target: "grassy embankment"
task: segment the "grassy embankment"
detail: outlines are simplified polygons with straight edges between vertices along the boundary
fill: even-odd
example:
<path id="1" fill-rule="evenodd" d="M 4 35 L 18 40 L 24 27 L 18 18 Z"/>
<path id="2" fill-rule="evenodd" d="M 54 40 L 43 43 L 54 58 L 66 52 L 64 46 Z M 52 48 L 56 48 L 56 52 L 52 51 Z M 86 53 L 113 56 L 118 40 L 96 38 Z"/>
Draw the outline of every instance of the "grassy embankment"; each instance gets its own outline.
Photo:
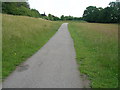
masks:
<path id="1" fill-rule="evenodd" d="M 3 49 L 3 56 L 2 61 L 3 59 L 3 64 L 2 73 L 3 79 L 9 75 L 16 67 L 17 66 L 24 61 L 29 57 L 35 53 L 38 50 L 53 36 L 60 26 L 62 24 L 59 22 L 53 22 L 36 18 L 27 17 L 23 16 L 17 16 L 7 15 L 3 15 L 3 32 L 2 30 L 3 38 L 3 43 L 2 41 Z"/>
<path id="2" fill-rule="evenodd" d="M 94 88 L 114 88 L 118 87 L 118 57 L 117 59 L 118 51 L 118 25 L 116 24 L 105 24 L 87 23 L 77 23 L 74 22 L 69 24 L 69 30 L 74 41 L 74 45 L 76 50 L 76 55 L 77 61 L 80 66 L 79 69 L 81 73 L 87 74 L 89 78 L 91 81 L 91 87 Z"/>

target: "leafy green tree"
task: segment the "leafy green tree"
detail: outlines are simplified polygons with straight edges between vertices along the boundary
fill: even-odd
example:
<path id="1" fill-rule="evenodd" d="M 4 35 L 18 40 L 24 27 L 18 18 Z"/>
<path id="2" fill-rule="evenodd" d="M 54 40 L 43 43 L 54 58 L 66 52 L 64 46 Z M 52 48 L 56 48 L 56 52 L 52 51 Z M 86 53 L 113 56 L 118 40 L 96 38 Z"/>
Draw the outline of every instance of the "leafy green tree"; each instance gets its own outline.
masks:
<path id="1" fill-rule="evenodd" d="M 21 7 L 24 7 L 30 9 L 29 4 L 26 2 L 3 2 L 2 5 L 2 9 L 3 13 L 12 14 L 16 14 L 16 10 Z"/>
<path id="2" fill-rule="evenodd" d="M 36 17 L 37 18 L 41 16 L 39 12 L 35 9 L 30 9 L 29 4 L 26 2 L 3 2 L 2 5 L 2 13 L 10 14 L 15 15 L 21 15 L 25 16 Z"/>
<path id="3" fill-rule="evenodd" d="M 81 17 L 73 17 L 74 22 L 75 21 L 80 21 L 84 19 Z"/>
<path id="4" fill-rule="evenodd" d="M 57 16 L 53 16 L 54 20 L 55 21 L 60 20 Z"/>
<path id="5" fill-rule="evenodd" d="M 83 19 L 86 21 L 91 22 L 95 22 L 100 23 L 98 22 L 103 23 L 118 23 L 120 20 L 120 12 L 119 14 L 120 10 L 120 2 L 110 2 L 109 4 L 110 6 L 103 9 L 104 8 L 98 8 L 94 6 L 91 6 L 87 7 L 85 11 L 84 10 Z"/>
<path id="6" fill-rule="evenodd" d="M 64 15 L 62 15 L 61 18 L 61 20 L 65 20 Z"/>
<path id="7" fill-rule="evenodd" d="M 36 17 L 37 18 L 41 17 L 40 13 L 35 9 L 31 9 L 31 11 L 32 17 Z"/>
<path id="8" fill-rule="evenodd" d="M 49 20 L 52 20 L 53 22 L 54 19 L 52 15 L 50 13 L 48 16 Z"/>
<path id="9" fill-rule="evenodd" d="M 65 19 L 66 20 L 73 20 L 74 18 L 73 17 L 69 15 L 70 16 L 66 16 L 64 17 Z"/>
<path id="10" fill-rule="evenodd" d="M 88 21 L 89 22 L 96 22 L 96 21 L 95 17 L 96 19 L 99 14 L 99 9 L 94 6 L 89 6 L 89 8 L 88 6 L 84 12 L 83 16 L 84 20 Z"/>
<path id="11" fill-rule="evenodd" d="M 102 12 L 101 21 L 104 23 L 108 23 L 112 22 L 113 18 L 113 14 L 112 14 L 113 12 L 113 8 L 109 7 L 105 7 L 107 8 L 104 8 Z"/>
<path id="12" fill-rule="evenodd" d="M 114 23 L 115 22 L 119 22 L 120 24 L 120 2 L 116 1 L 117 2 L 110 2 L 109 4 L 112 9 L 113 7 L 113 14 L 112 12 L 113 16 L 112 14 L 113 18 Z"/>

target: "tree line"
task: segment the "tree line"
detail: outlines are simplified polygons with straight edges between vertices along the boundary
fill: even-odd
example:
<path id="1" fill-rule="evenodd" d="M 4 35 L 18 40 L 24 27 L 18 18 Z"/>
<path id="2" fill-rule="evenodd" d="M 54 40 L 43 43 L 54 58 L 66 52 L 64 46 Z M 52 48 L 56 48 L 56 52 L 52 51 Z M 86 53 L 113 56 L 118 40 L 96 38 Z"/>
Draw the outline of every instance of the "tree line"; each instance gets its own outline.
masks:
<path id="1" fill-rule="evenodd" d="M 110 2 L 108 7 L 102 8 L 100 7 L 98 8 L 94 6 L 91 6 L 87 7 L 85 11 L 84 10 L 83 19 L 84 20 L 88 22 L 103 23 L 118 23 L 120 20 L 119 21 L 120 17 L 120 2 Z"/>
<path id="2" fill-rule="evenodd" d="M 30 9 L 30 7 L 28 3 L 29 2 L 3 2 L 2 5 L 2 13 L 10 14 L 15 15 L 30 16 L 30 17 L 41 18 L 53 21 L 64 20 L 83 20 L 88 22 L 103 23 L 118 23 L 120 20 L 119 21 L 120 17 L 120 13 L 119 15 L 120 9 L 120 2 L 110 2 L 108 7 L 104 8 L 99 7 L 98 9 L 96 6 L 91 6 L 87 7 L 83 14 L 83 17 L 79 17 L 67 16 L 62 15 L 60 18 L 51 14 L 48 14 L 48 16 L 44 13 L 45 14 L 41 14 L 35 9 Z"/>
<path id="3" fill-rule="evenodd" d="M 48 15 L 48 20 L 56 21 L 59 20 L 65 21 L 66 20 L 82 20 L 82 18 L 80 17 L 75 17 L 68 15 L 70 16 L 66 16 L 62 15 L 60 18 L 56 16 L 49 14 Z"/>
<path id="4" fill-rule="evenodd" d="M 41 16 L 39 12 L 35 9 L 30 9 L 30 7 L 28 3 L 26 2 L 3 2 L 2 5 L 2 13 L 16 15 L 28 16 L 33 17 L 40 17 Z"/>
<path id="5" fill-rule="evenodd" d="M 48 14 L 48 16 L 44 13 L 45 14 L 41 14 L 35 9 L 30 9 L 30 7 L 28 3 L 29 2 L 3 2 L 2 5 L 2 13 L 16 15 L 28 16 L 32 17 L 41 18 L 53 21 L 64 20 L 81 20 L 81 18 L 70 16 L 66 16 L 62 15 L 60 18 L 51 14 Z"/>

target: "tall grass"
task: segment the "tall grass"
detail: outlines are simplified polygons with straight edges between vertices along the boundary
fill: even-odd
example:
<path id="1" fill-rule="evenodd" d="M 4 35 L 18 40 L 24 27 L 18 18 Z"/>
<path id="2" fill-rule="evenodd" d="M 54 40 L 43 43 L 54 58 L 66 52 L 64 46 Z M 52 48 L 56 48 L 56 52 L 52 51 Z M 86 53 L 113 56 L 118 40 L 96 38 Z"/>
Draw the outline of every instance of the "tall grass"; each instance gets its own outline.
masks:
<path id="1" fill-rule="evenodd" d="M 91 87 L 94 88 L 114 88 L 118 87 L 118 25 L 116 24 L 105 24 L 87 23 L 74 23 L 74 22 L 69 24 L 69 30 L 74 41 L 74 44 L 76 51 L 77 56 L 76 54 L 77 61 L 80 67 L 79 68 L 80 72 L 88 75 L 88 76 L 91 81 Z"/>
<path id="2" fill-rule="evenodd" d="M 2 15 L 3 22 L 2 27 L 3 28 L 2 32 L 3 36 L 3 41 L 2 43 L 3 47 L 3 51 L 2 56 L 3 56 L 2 60 L 3 62 L 2 73 L 3 79 L 9 75 L 16 67 L 17 66 L 24 61 L 29 57 L 32 55 L 44 45 L 55 33 L 58 29 L 60 27 L 61 23 L 57 22 L 53 22 L 45 20 L 33 18 L 22 16 Z"/>

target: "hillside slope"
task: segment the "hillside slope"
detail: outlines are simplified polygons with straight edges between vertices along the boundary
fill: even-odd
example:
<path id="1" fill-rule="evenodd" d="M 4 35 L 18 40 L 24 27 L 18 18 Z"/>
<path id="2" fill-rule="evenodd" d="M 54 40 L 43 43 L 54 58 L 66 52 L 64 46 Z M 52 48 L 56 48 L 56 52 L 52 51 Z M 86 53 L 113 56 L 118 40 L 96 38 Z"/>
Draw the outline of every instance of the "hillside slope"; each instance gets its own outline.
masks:
<path id="1" fill-rule="evenodd" d="M 32 55 L 38 50 L 53 36 L 60 26 L 62 24 L 59 22 L 54 22 L 41 19 L 28 17 L 24 16 L 17 16 L 7 15 L 3 14 L 2 18 L 3 20 L 2 29 L 3 37 L 3 43 L 2 41 L 3 47 L 3 54 L 2 52 L 3 57 L 2 58 L 3 62 L 2 71 L 3 75 L 3 79 L 9 75 L 16 67 L 17 66 L 25 60 Z"/>

